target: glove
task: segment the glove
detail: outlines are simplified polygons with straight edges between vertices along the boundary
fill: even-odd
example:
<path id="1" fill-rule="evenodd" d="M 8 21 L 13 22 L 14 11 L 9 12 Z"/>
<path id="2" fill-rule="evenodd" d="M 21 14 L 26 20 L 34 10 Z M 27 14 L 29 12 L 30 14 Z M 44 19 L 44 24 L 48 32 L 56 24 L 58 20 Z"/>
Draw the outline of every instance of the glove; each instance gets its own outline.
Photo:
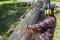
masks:
<path id="1" fill-rule="evenodd" d="M 32 34 L 35 34 L 36 32 L 36 30 L 33 25 L 29 25 L 28 28 L 28 32 Z"/>

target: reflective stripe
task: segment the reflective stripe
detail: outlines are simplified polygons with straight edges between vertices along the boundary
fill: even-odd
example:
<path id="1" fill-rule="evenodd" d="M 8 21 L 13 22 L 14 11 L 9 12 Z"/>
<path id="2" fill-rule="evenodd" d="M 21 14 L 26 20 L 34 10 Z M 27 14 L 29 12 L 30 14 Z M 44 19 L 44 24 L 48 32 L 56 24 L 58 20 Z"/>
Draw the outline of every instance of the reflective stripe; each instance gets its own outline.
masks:
<path id="1" fill-rule="evenodd" d="M 48 9 L 49 10 L 45 10 L 44 13 L 46 15 L 50 15 L 52 12 L 52 10 Z"/>

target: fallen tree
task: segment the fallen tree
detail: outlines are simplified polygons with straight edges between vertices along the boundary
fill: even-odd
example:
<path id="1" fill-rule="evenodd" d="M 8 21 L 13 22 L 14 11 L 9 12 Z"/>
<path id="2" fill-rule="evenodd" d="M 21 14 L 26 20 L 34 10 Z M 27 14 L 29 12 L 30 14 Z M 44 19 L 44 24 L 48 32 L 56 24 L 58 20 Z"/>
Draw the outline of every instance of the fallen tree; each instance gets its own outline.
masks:
<path id="1" fill-rule="evenodd" d="M 30 40 L 31 36 L 28 32 L 27 26 L 33 24 L 35 24 L 37 20 L 40 13 L 40 8 L 44 7 L 43 6 L 44 1 L 40 0 L 37 1 L 37 2 L 31 9 L 27 14 L 23 21 L 17 26 L 15 30 L 8 39 L 9 40 Z"/>

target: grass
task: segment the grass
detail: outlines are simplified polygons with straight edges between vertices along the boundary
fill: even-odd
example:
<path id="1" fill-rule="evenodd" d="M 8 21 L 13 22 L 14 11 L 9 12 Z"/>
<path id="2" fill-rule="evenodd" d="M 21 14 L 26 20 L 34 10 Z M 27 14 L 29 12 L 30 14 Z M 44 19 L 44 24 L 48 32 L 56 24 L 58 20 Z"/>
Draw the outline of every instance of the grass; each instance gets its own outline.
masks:
<path id="1" fill-rule="evenodd" d="M 52 0 L 50 1 L 56 2 L 60 2 L 60 0 Z"/>
<path id="2" fill-rule="evenodd" d="M 55 14 L 57 21 L 57 23 L 55 31 L 53 40 L 60 40 L 60 12 Z"/>

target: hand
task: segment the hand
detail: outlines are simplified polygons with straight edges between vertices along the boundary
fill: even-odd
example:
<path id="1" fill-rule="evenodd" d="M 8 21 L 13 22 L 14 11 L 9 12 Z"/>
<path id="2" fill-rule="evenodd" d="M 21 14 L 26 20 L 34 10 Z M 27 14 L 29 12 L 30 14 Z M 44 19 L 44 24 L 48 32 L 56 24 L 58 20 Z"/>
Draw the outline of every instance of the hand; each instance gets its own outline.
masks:
<path id="1" fill-rule="evenodd" d="M 36 30 L 34 25 L 29 25 L 28 28 L 28 32 L 32 34 L 34 34 L 38 31 Z"/>

